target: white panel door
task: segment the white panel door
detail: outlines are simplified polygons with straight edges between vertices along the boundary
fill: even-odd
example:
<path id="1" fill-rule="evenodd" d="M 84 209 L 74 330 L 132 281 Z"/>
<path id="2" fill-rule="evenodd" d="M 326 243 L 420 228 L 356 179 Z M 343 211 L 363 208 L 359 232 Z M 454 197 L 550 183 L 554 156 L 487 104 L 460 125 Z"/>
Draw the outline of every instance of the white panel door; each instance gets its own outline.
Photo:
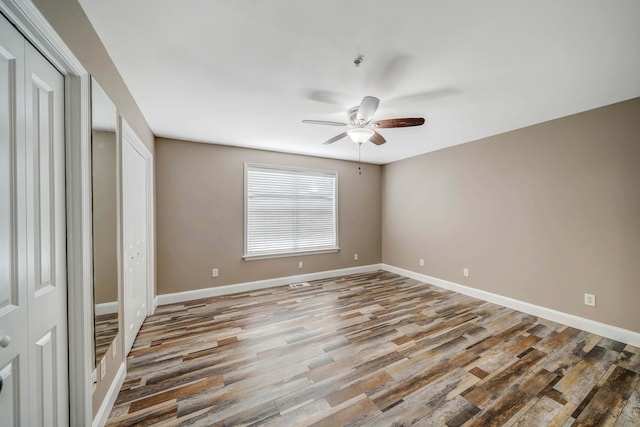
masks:
<path id="1" fill-rule="evenodd" d="M 0 15 L 0 100 L 0 376 L 3 382 L 3 386 L 0 392 L 0 412 L 3 426 L 29 425 L 28 390 L 28 350 L 27 329 L 28 313 L 27 309 L 26 238 L 26 201 L 24 173 L 25 168 L 24 119 L 24 54 L 25 42 L 21 35 Z"/>
<path id="2" fill-rule="evenodd" d="M 34 48 L 27 42 L 25 51 L 26 169 L 28 274 L 27 280 L 29 320 L 29 391 L 31 426 L 68 425 L 68 381 L 66 231 L 64 124 L 64 77 Z"/>
<path id="3" fill-rule="evenodd" d="M 148 228 L 149 212 L 147 192 L 150 187 L 147 178 L 149 165 L 148 154 L 141 150 L 142 143 L 123 120 L 122 138 L 123 216 L 124 297 L 125 325 L 125 347 L 126 354 L 130 351 L 136 336 L 147 314 L 147 292 L 149 279 L 147 266 L 148 258 Z"/>
<path id="4" fill-rule="evenodd" d="M 69 417 L 68 378 L 66 252 L 64 117 L 64 77 L 32 47 L 4 18 L 0 17 L 0 83 L 4 89 L 0 92 L 0 121 L 2 125 L 0 181 L 0 288 L 0 374 L 4 380 L 0 394 L 0 410 L 2 425 L 67 426 Z"/>

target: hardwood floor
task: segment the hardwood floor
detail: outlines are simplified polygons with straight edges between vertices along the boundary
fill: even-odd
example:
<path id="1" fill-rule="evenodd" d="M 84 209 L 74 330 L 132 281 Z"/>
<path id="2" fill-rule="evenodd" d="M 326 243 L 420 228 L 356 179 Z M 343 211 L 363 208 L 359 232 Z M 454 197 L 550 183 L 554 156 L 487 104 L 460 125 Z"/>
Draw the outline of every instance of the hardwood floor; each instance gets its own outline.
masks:
<path id="1" fill-rule="evenodd" d="M 312 282 L 310 287 L 294 289 L 283 287 L 158 307 L 156 314 L 145 321 L 128 358 L 128 374 L 108 421 L 109 426 L 151 425 L 174 426 L 246 425 L 305 426 L 369 425 L 382 426 L 429 425 L 468 426 L 636 426 L 640 425 L 640 349 L 542 319 L 445 290 L 387 272 L 381 271 Z"/>

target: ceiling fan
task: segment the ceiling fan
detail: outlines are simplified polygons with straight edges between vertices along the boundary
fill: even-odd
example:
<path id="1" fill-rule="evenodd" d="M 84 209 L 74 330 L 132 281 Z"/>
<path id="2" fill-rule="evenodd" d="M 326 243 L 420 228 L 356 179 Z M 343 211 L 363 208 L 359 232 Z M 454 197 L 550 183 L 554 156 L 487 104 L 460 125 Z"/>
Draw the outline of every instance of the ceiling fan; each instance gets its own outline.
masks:
<path id="1" fill-rule="evenodd" d="M 353 107 L 347 111 L 348 119 L 348 123 L 318 120 L 303 120 L 302 123 L 338 126 L 347 126 L 349 129 L 324 142 L 324 144 L 331 144 L 348 136 L 354 142 L 360 145 L 368 141 L 376 145 L 383 145 L 387 140 L 375 129 L 382 128 L 393 128 L 417 126 L 424 125 L 425 118 L 398 118 L 374 121 L 372 119 L 379 105 L 379 99 L 371 96 L 365 96 L 359 106 Z"/>

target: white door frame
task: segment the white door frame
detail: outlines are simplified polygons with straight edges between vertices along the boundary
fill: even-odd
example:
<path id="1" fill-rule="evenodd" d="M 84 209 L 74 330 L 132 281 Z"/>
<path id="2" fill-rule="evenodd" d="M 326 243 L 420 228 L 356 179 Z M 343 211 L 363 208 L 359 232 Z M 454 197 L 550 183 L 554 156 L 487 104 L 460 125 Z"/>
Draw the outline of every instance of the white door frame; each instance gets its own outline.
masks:
<path id="1" fill-rule="evenodd" d="M 69 347 L 69 417 L 71 426 L 87 426 L 92 424 L 92 384 L 91 375 L 93 364 L 91 359 L 93 340 L 91 335 L 93 319 L 92 310 L 92 246 L 90 153 L 89 74 L 37 8 L 30 0 L 0 0 L 0 11 L 65 77 L 65 129 L 67 226 L 68 333 Z"/>

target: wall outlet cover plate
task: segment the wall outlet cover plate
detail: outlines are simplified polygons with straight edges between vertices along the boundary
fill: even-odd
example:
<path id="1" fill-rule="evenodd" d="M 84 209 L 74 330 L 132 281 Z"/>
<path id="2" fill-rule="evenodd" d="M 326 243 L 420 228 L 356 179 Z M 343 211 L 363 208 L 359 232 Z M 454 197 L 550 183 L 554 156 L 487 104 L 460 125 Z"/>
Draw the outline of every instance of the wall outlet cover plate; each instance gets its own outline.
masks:
<path id="1" fill-rule="evenodd" d="M 584 303 L 585 305 L 595 307 L 596 305 L 596 299 L 595 295 L 585 293 L 584 296 Z"/>

